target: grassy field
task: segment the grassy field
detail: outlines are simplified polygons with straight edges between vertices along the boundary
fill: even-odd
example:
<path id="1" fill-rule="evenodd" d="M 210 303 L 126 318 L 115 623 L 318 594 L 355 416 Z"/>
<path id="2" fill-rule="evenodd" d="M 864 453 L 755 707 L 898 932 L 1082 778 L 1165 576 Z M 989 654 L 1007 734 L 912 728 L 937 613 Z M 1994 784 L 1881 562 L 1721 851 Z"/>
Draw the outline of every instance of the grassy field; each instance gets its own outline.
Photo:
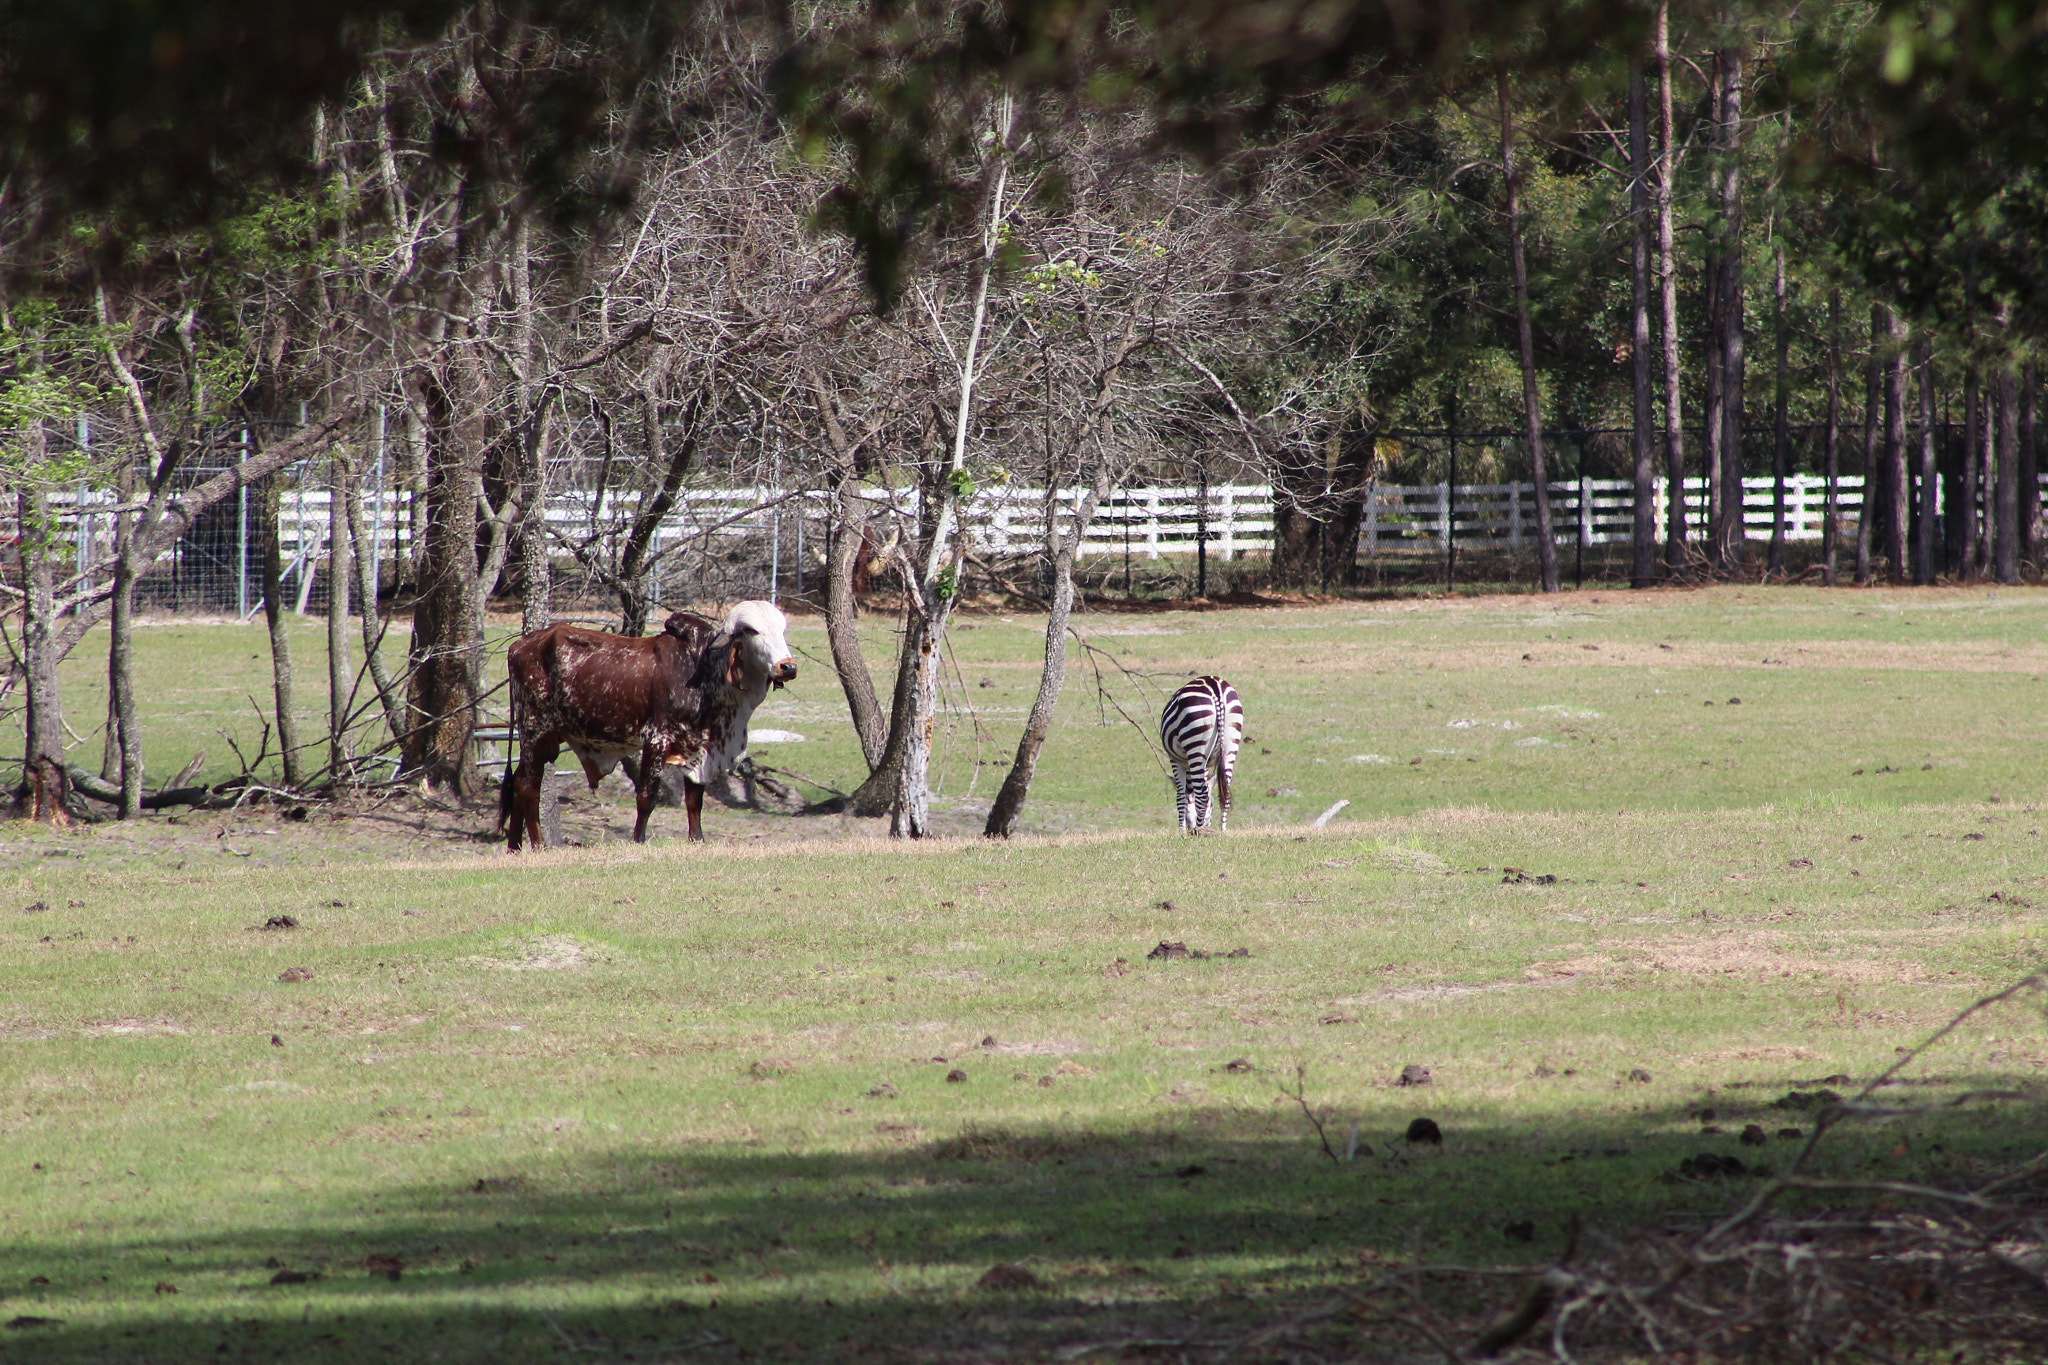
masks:
<path id="1" fill-rule="evenodd" d="M 0 1150 L 0 1324 L 0 1360 L 1114 1360 L 1129 1340 L 1216 1341 L 1283 1319 L 1395 1264 L 1533 1265 L 1561 1252 L 1574 1217 L 1605 1233 L 1696 1225 L 1746 1198 L 1754 1180 L 1677 1180 L 1679 1162 L 1707 1151 L 1781 1167 L 1812 1118 L 1786 1095 L 1867 1080 L 1976 997 L 2044 966 L 2048 945 L 2038 749 L 2048 596 L 1729 590 L 1102 616 L 1083 621 L 1115 698 L 1139 717 L 1186 671 L 1224 671 L 1246 691 L 1252 732 L 1231 836 L 1182 841 L 1148 746 L 1078 670 L 1033 794 L 1030 838 L 890 846 L 866 823 L 713 811 L 711 847 L 624 843 L 620 810 L 599 846 L 511 861 L 473 839 L 358 840 L 345 819 L 284 826 L 255 811 L 55 834 L 16 828 L 0 848 Z M 1916 1100 L 1994 1087 L 2025 1097 L 1829 1135 L 1818 1172 L 1950 1184 L 2005 1167 L 2040 1147 L 2048 1042 L 2037 996 L 1975 1018 L 1906 1073 Z M 962 703 L 944 740 L 947 818 L 973 828 L 1000 771 L 971 764 L 1004 756 L 1035 680 L 1033 621 L 984 615 L 956 637 Z M 265 685 L 258 632 L 190 624 L 151 626 L 151 746 L 174 769 Z M 771 757 L 821 784 L 846 785 L 857 763 L 836 692 L 813 667 L 757 721 L 806 734 Z M 1478 1323 L 1514 1289 L 1445 1308 Z M 68 682 L 74 717 L 91 714 L 84 659 Z M 1440 1148 L 1403 1140 L 1421 1116 L 1442 1126 Z M 1163 939 L 1218 956 L 1148 960 Z M 1365 1349 L 1337 1323 L 1321 1358 Z M 982 1283 L 998 1264 L 1029 1273 L 1023 1288 Z M 1337 798 L 1354 804 L 1321 832 L 1305 823 Z"/>
<path id="2" fill-rule="evenodd" d="M 1161 699 L 1191 673 L 1217 671 L 1237 682 L 1248 705 L 1235 826 L 1298 825 L 1340 798 L 1354 802 L 1353 819 L 1470 804 L 1503 811 L 1714 810 L 1773 802 L 1800 808 L 1882 808 L 2038 791 L 2034 761 L 2048 689 L 2048 596 L 2028 590 L 1861 591 L 1735 588 L 1701 592 L 1407 600 L 1291 609 L 1086 613 L 1059 719 L 1037 775 L 1024 827 L 1044 834 L 1158 827 L 1171 795 L 1149 734 Z M 228 738 L 253 757 L 271 700 L 267 644 L 259 625 L 192 624 L 168 617 L 140 633 L 150 774 L 168 777 L 201 750 L 210 781 L 239 771 Z M 1037 685 L 1043 619 L 1000 613 L 963 618 L 952 637 L 955 682 L 935 744 L 936 807 L 963 831 L 978 830 Z M 791 636 L 804 673 L 764 705 L 755 724 L 801 732 L 805 744 L 760 748 L 761 758 L 810 780 L 809 795 L 850 788 L 864 773 L 818 619 L 799 617 Z M 104 713 L 104 635 L 80 648 L 64 669 L 67 714 L 90 741 L 74 751 L 96 767 L 100 743 L 87 727 Z M 302 735 L 324 761 L 325 667 L 321 626 L 305 622 L 295 640 Z M 892 620 L 867 618 L 868 657 L 884 690 L 893 675 Z M 492 630 L 494 682 L 510 626 Z M 390 633 L 395 668 L 405 640 L 402 623 Z M 616 804 L 628 795 L 615 778 L 605 793 Z"/>

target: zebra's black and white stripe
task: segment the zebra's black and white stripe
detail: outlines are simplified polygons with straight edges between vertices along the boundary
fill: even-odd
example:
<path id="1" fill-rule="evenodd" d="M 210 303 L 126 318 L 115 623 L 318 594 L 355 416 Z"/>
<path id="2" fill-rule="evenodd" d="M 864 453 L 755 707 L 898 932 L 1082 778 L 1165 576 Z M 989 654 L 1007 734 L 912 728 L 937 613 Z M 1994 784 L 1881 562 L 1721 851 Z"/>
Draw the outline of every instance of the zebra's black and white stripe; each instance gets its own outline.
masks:
<path id="1" fill-rule="evenodd" d="M 1230 806 L 1230 784 L 1243 733 L 1243 704 L 1236 690 L 1223 678 L 1207 676 L 1189 681 L 1168 698 L 1161 716 L 1161 738 L 1172 768 L 1179 825 L 1186 832 L 1225 828 Z"/>

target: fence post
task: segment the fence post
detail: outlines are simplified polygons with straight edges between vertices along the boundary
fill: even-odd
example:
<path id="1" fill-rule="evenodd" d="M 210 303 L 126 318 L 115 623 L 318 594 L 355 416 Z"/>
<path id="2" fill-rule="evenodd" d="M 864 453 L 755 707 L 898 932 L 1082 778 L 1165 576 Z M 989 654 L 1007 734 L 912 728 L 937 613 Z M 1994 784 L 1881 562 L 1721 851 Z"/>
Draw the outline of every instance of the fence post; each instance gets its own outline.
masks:
<path id="1" fill-rule="evenodd" d="M 1512 481 L 1507 485 L 1509 542 L 1511 550 L 1521 548 L 1523 539 L 1522 526 L 1521 494 L 1522 484 L 1518 481 Z"/>
<path id="2" fill-rule="evenodd" d="M 1582 550 L 1592 545 L 1592 520 L 1593 510 L 1592 485 L 1589 477 L 1581 473 L 1578 480 L 1578 546 Z"/>
<path id="3" fill-rule="evenodd" d="M 1221 547 L 1224 561 L 1229 562 L 1233 560 L 1235 555 L 1235 505 L 1236 485 L 1227 483 L 1222 489 L 1223 503 L 1223 527 Z"/>
<path id="4" fill-rule="evenodd" d="M 76 521 L 75 541 L 76 557 L 76 572 L 82 576 L 88 568 L 93 531 L 93 517 L 82 511 Z M 76 429 L 77 445 L 89 465 L 91 443 L 89 417 L 81 414 L 77 420 Z M 81 510 L 92 501 L 86 481 L 80 480 L 77 486 L 77 504 Z"/>
<path id="5" fill-rule="evenodd" d="M 1155 487 L 1146 489 L 1147 498 L 1148 524 L 1146 541 L 1147 557 L 1155 560 L 1159 558 L 1159 536 L 1160 532 L 1159 509 L 1159 490 Z"/>
<path id="6" fill-rule="evenodd" d="M 1380 547 L 1380 506 L 1379 489 L 1376 479 L 1368 485 L 1366 515 L 1366 530 L 1368 555 L 1376 557 Z"/>
<path id="7" fill-rule="evenodd" d="M 1448 551 L 1450 543 L 1450 521 L 1449 484 L 1447 480 L 1436 485 L 1436 516 L 1438 528 L 1438 550 Z"/>
<path id="8" fill-rule="evenodd" d="M 249 615 L 247 599 L 248 541 L 248 487 L 244 483 L 238 491 L 238 622 L 246 622 Z M 249 432 L 245 426 L 241 434 L 238 463 L 245 462 L 248 454 Z"/>
<path id="9" fill-rule="evenodd" d="M 375 431 L 375 472 L 373 485 L 369 491 L 373 510 L 371 523 L 369 583 L 373 597 L 365 606 L 374 613 L 381 595 L 381 541 L 385 509 L 384 476 L 386 445 L 386 407 L 380 403 L 377 408 Z M 547 516 L 544 497 L 537 512 L 540 523 L 544 526 Z"/>

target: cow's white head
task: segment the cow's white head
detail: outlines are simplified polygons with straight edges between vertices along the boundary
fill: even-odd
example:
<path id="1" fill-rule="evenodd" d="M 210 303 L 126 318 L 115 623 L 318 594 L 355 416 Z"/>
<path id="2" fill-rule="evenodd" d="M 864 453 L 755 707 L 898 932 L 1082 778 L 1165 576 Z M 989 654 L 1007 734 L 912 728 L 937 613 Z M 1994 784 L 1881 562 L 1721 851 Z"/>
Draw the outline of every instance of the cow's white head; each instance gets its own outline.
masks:
<path id="1" fill-rule="evenodd" d="M 757 685 L 772 684 L 778 688 L 796 677 L 797 667 L 786 640 L 787 618 L 775 605 L 766 601 L 752 600 L 739 603 L 728 613 L 721 635 L 729 642 L 728 682 L 739 688 L 751 681 Z"/>

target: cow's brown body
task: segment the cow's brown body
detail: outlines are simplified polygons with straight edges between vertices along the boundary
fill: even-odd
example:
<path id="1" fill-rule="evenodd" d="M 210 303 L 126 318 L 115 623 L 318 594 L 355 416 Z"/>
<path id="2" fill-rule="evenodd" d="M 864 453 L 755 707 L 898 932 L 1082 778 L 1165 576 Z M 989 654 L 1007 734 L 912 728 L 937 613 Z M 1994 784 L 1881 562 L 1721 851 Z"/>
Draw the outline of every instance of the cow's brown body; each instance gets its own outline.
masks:
<path id="1" fill-rule="evenodd" d="M 745 747 L 746 722 L 768 688 L 796 676 L 780 634 L 781 614 L 763 602 L 736 607 L 724 627 L 696 613 L 675 612 L 655 637 L 629 637 L 560 624 L 520 638 L 507 653 L 514 725 L 521 745 L 520 762 L 508 772 L 501 794 L 501 822 L 508 825 L 508 848 L 517 852 L 525 838 L 542 845 L 539 810 L 542 771 L 566 746 L 577 754 L 591 788 L 623 760 L 637 760 L 635 840 L 644 842 L 663 764 L 682 766 L 690 838 L 700 841 L 703 785 L 729 768 Z M 773 629 L 772 647 L 754 627 L 756 618 Z M 757 614 L 765 606 L 772 622 Z"/>

